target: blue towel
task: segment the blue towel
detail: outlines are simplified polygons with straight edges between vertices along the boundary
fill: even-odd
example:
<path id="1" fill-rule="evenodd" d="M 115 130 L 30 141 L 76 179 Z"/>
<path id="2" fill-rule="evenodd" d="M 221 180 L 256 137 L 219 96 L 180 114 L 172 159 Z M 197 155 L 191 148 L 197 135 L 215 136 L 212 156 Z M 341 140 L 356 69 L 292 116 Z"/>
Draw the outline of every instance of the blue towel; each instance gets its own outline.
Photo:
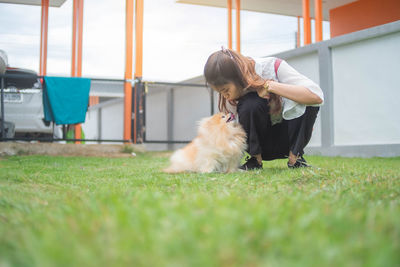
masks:
<path id="1" fill-rule="evenodd" d="M 90 86 L 91 80 L 86 78 L 80 78 L 74 77 L 70 78 L 62 77 L 48 77 L 44 77 L 43 99 L 44 113 L 46 121 L 52 121 L 58 124 L 73 124 L 85 122 L 86 112 L 88 107 Z"/>

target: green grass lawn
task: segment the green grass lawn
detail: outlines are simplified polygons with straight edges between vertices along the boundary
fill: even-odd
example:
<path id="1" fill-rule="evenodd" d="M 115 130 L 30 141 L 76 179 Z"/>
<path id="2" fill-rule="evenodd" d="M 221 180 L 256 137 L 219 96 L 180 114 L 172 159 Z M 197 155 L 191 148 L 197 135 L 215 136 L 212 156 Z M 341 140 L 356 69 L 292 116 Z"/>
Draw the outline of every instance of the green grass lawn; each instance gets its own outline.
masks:
<path id="1" fill-rule="evenodd" d="M 17 156 L 0 158 L 0 266 L 386 266 L 400 266 L 400 158 L 379 158 L 367 159 L 353 158 L 307 157 L 308 161 L 320 169 L 288 170 L 284 160 L 264 162 L 264 170 L 230 174 L 188 174 L 170 175 L 159 171 L 168 164 L 168 155 L 161 153 L 143 153 L 134 158 L 110 158 L 30 156 Z"/>

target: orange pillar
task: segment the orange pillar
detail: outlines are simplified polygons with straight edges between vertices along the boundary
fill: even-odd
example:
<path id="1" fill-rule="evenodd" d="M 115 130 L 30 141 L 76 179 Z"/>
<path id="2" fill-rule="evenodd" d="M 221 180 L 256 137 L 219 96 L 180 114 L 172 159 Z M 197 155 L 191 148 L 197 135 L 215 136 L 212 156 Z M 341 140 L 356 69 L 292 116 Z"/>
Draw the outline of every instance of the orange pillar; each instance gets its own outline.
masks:
<path id="1" fill-rule="evenodd" d="M 136 0 L 135 13 L 135 41 L 136 46 L 135 55 L 135 79 L 141 80 L 142 76 L 143 58 L 143 10 L 144 12 L 143 0 Z M 140 101 L 137 94 L 136 87 L 135 85 L 134 98 L 135 123 L 134 126 L 134 143 L 137 143 L 137 128 L 139 117 L 138 110 L 142 110 L 143 107 L 141 106 Z"/>
<path id="2" fill-rule="evenodd" d="M 232 49 L 232 0 L 227 0 L 228 19 L 228 48 L 231 49 Z"/>
<path id="3" fill-rule="evenodd" d="M 135 13 L 135 39 L 136 43 L 135 60 L 135 78 L 142 78 L 143 48 L 143 0 L 136 0 Z"/>
<path id="4" fill-rule="evenodd" d="M 39 75 L 46 75 L 47 73 L 47 50 L 48 30 L 48 16 L 49 4 L 49 0 L 42 0 L 41 5 L 41 29 L 40 50 L 40 58 Z"/>
<path id="5" fill-rule="evenodd" d="M 124 101 L 124 133 L 123 138 L 126 140 L 131 140 L 131 130 L 132 108 L 132 89 L 131 82 L 125 80 L 132 80 L 132 66 L 133 44 L 133 0 L 126 0 L 126 39 L 125 62 L 125 75 L 124 92 L 125 96 Z"/>
<path id="6" fill-rule="evenodd" d="M 85 0 L 79 0 L 78 13 L 78 22 L 79 20 L 77 31 L 78 29 L 78 33 L 77 50 L 77 77 L 82 77 L 82 51 L 83 31 L 83 1 Z"/>
<path id="7" fill-rule="evenodd" d="M 311 42 L 311 24 L 309 8 L 309 0 L 302 0 L 303 18 L 304 30 L 304 45 L 310 44 Z"/>
<path id="8" fill-rule="evenodd" d="M 74 0 L 73 5 L 73 22 L 72 51 L 71 77 L 82 77 L 82 48 L 83 26 L 83 0 Z M 81 139 L 82 135 L 81 130 L 81 125 L 77 124 L 75 127 L 75 139 Z M 82 143 L 78 141 L 74 143 Z"/>
<path id="9" fill-rule="evenodd" d="M 240 53 L 240 46 L 241 42 L 240 33 L 240 0 L 236 0 L 236 48 L 237 46 L 236 51 Z"/>
<path id="10" fill-rule="evenodd" d="M 315 41 L 318 42 L 323 40 L 323 29 L 322 22 L 323 18 L 322 7 L 322 0 L 314 0 L 315 18 Z"/>
<path id="11" fill-rule="evenodd" d="M 77 5 L 76 1 L 78 0 L 73 0 L 73 13 L 72 24 L 73 22 L 72 31 L 72 42 L 71 61 L 71 76 L 74 77 L 76 76 L 76 44 L 77 38 L 76 34 L 77 30 L 76 31 L 77 19 Z"/>

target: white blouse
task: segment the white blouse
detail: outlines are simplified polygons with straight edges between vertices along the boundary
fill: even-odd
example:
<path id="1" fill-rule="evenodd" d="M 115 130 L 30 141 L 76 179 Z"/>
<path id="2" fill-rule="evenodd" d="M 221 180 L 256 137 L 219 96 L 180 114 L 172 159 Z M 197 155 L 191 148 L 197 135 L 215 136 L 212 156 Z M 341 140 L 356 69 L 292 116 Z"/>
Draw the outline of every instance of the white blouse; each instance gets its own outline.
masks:
<path id="1" fill-rule="evenodd" d="M 324 98 L 323 93 L 320 87 L 314 82 L 305 76 L 301 74 L 288 64 L 286 61 L 282 60 L 277 70 L 277 76 L 275 70 L 275 61 L 278 59 L 274 57 L 267 57 L 263 58 L 259 58 L 255 59 L 255 70 L 258 75 L 265 79 L 271 79 L 278 82 L 288 84 L 304 86 L 323 100 L 321 104 L 309 105 L 312 106 L 319 106 L 323 105 Z M 285 120 L 289 120 L 297 118 L 303 115 L 308 105 L 301 104 L 286 98 L 282 97 L 283 106 L 282 111 L 282 116 Z M 237 113 L 236 106 L 232 106 L 227 100 L 227 109 L 233 113 Z M 274 118 L 274 120 L 279 120 L 279 118 Z"/>
<path id="2" fill-rule="evenodd" d="M 282 60 L 277 70 L 277 74 L 276 76 L 274 64 L 277 58 L 273 57 L 267 57 L 255 59 L 255 70 L 258 75 L 265 79 L 271 79 L 281 83 L 303 86 L 305 87 L 322 99 L 322 104 L 310 105 L 311 106 L 322 106 L 324 99 L 323 93 L 320 87 L 314 82 L 305 76 L 301 74 L 288 64 L 286 61 Z M 307 105 L 301 104 L 286 98 L 282 97 L 283 105 L 282 117 L 286 120 L 289 120 L 297 118 L 303 115 L 305 111 Z"/>

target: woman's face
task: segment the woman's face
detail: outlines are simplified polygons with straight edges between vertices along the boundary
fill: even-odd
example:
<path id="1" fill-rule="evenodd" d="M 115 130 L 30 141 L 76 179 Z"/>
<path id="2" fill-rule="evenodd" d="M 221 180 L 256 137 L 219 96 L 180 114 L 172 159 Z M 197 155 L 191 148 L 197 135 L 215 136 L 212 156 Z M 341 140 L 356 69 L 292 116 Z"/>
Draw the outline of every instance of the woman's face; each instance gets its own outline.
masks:
<path id="1" fill-rule="evenodd" d="M 236 100 L 241 97 L 241 93 L 240 91 L 234 83 L 230 82 L 219 86 L 210 85 L 211 88 L 216 91 L 222 94 L 222 96 L 226 99 L 230 101 Z"/>

